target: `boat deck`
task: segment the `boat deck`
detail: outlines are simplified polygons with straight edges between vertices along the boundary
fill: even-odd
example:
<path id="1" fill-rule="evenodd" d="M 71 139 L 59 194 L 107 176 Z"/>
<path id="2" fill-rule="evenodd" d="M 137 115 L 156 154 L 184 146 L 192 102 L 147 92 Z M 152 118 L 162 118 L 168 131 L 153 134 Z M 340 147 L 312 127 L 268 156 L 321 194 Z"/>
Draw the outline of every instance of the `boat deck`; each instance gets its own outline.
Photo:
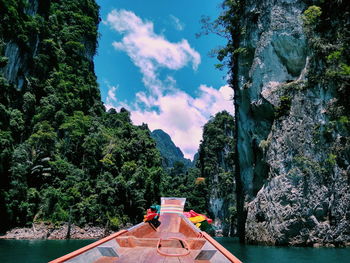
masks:
<path id="1" fill-rule="evenodd" d="M 201 231 L 192 224 L 183 214 L 184 199 L 178 198 L 162 198 L 162 205 L 159 219 L 161 223 L 156 230 L 151 224 L 143 222 L 127 230 L 124 230 L 103 239 L 51 262 L 56 263 L 66 262 L 71 263 L 134 263 L 138 262 L 145 263 L 215 263 L 227 263 L 231 262 L 238 263 L 242 263 L 206 233 Z"/>
<path id="2" fill-rule="evenodd" d="M 119 263 L 125 263 L 136 262 L 145 263 L 149 262 L 166 263 L 193 263 L 193 259 L 199 251 L 191 251 L 190 255 L 179 257 L 165 257 L 159 254 L 158 253 L 156 248 L 144 247 L 135 247 L 133 248 L 126 248 L 120 249 L 121 255 L 119 258 L 115 257 L 116 258 L 107 257 L 99 259 L 96 263 L 110 263 L 114 262 Z M 164 248 L 163 250 L 168 253 L 183 253 L 184 249 L 180 248 Z M 203 262 L 202 260 L 198 262 Z"/>

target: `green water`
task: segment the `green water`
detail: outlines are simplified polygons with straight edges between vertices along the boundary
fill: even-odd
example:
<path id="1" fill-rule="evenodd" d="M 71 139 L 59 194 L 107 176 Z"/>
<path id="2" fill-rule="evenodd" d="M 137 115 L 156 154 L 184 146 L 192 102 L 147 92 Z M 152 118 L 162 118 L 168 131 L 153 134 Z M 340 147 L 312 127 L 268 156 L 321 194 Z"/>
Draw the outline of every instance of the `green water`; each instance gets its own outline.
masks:
<path id="1" fill-rule="evenodd" d="M 262 263 L 266 262 L 273 263 L 342 263 L 350 263 L 350 248 L 298 248 L 276 247 L 269 247 L 245 245 L 240 245 L 236 239 L 228 238 L 217 238 L 218 241 L 245 263 Z M 30 241 L 26 240 L 0 240 L 0 263 L 43 263 L 68 253 L 74 250 L 93 242 L 93 240 L 34 240 Z"/>
<path id="2" fill-rule="evenodd" d="M 0 263 L 44 263 L 66 254 L 91 243 L 95 240 L 0 240 Z"/>
<path id="3" fill-rule="evenodd" d="M 350 248 L 326 248 L 292 247 L 270 247 L 264 246 L 242 245 L 236 239 L 228 238 L 216 238 L 220 243 L 237 257 L 245 263 L 262 263 L 266 262 L 273 263 L 344 263 L 350 263 Z"/>

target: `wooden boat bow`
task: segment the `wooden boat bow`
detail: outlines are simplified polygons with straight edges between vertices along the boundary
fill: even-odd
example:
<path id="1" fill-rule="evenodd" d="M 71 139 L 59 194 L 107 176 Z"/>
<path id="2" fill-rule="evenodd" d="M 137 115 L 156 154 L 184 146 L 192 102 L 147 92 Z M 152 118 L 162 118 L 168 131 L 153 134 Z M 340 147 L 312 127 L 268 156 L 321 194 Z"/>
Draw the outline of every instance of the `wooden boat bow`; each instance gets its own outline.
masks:
<path id="1" fill-rule="evenodd" d="M 51 263 L 60 263 L 64 262 L 75 263 L 134 263 L 138 262 L 151 263 L 172 263 L 176 262 L 189 263 L 227 263 L 229 262 L 238 263 L 242 262 L 233 255 L 209 235 L 201 231 L 188 220 L 183 214 L 183 210 L 186 198 L 162 198 L 161 200 L 160 220 L 162 224 L 156 229 L 148 223 L 143 222 L 126 230 L 120 231 L 107 237 L 50 262 Z"/>

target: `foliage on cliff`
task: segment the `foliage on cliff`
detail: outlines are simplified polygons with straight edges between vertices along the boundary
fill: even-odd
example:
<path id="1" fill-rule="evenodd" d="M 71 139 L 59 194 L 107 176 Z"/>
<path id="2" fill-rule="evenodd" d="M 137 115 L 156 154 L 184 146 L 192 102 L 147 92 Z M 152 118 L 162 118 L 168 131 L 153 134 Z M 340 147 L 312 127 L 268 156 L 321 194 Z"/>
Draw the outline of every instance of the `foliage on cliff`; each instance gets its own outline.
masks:
<path id="1" fill-rule="evenodd" d="M 319 0 L 317 1 L 312 1 L 312 5 L 305 10 L 303 16 L 304 27 L 308 37 L 310 45 L 313 49 L 314 54 L 313 59 L 313 70 L 309 75 L 313 85 L 317 83 L 331 87 L 336 87 L 337 95 L 337 104 L 339 108 L 337 112 L 332 112 L 334 118 L 338 118 L 342 115 L 350 115 L 350 91 L 349 87 L 350 75 L 350 54 L 349 50 L 350 38 L 350 8 L 346 1 L 327 1 Z"/>
<path id="2" fill-rule="evenodd" d="M 46 220 L 54 222 L 69 221 L 82 225 L 89 223 L 114 227 L 127 222 L 135 222 L 140 220 L 146 206 L 154 202 L 158 202 L 162 186 L 163 173 L 160 156 L 146 126 L 132 126 L 128 112 L 122 109 L 119 113 L 113 110 L 106 113 L 101 102 L 92 60 L 97 46 L 97 28 L 99 21 L 99 9 L 94 0 L 83 0 L 21 1 L 0 0 L 0 73 L 0 180 L 1 184 L 0 207 L 2 222 L 2 230 L 14 226 L 30 224 L 36 220 Z M 19 69 L 14 79 L 22 79 L 20 87 L 16 81 L 11 81 L 11 66 Z M 19 51 L 16 53 L 9 53 L 10 47 Z"/>
<path id="3" fill-rule="evenodd" d="M 235 147 L 234 146 L 234 131 L 235 127 L 233 117 L 228 112 L 224 111 L 218 113 L 206 123 L 203 129 L 203 139 L 200 144 L 197 165 L 201 172 L 201 176 L 205 179 L 208 186 L 208 195 L 207 202 L 214 202 L 210 205 L 212 213 L 221 220 L 223 224 L 223 235 L 233 234 L 236 214 L 234 166 Z M 219 199 L 222 207 L 215 207 L 219 204 L 215 204 Z"/>
<path id="4" fill-rule="evenodd" d="M 233 136 L 234 130 L 234 121 L 232 116 L 228 112 L 224 111 L 218 113 L 206 123 L 203 129 L 203 139 L 201 142 L 199 149 L 199 155 L 197 163 L 197 167 L 201 170 L 201 175 L 209 180 L 211 184 L 218 184 L 209 188 L 213 189 L 218 188 L 219 192 L 226 198 L 232 198 L 232 191 L 229 189 L 233 189 L 233 178 L 232 174 L 234 165 L 234 140 Z"/>
<path id="5" fill-rule="evenodd" d="M 307 35 L 309 43 L 312 49 L 311 62 L 311 66 L 308 75 L 308 87 L 314 87 L 319 85 L 326 88 L 328 92 L 333 93 L 334 98 L 327 103 L 326 114 L 329 121 L 325 124 L 318 125 L 315 129 L 315 135 L 318 142 L 328 146 L 329 152 L 325 161 L 326 168 L 331 169 L 337 164 L 341 167 L 345 168 L 350 157 L 349 153 L 350 151 L 350 54 L 349 50 L 350 42 L 350 5 L 345 1 L 328 1 L 318 0 L 316 1 L 306 2 L 311 5 L 305 10 L 302 17 L 304 25 L 304 29 Z"/>
<path id="6" fill-rule="evenodd" d="M 246 49 L 238 46 L 238 41 L 241 34 L 244 34 L 244 30 L 240 27 L 240 17 L 245 1 L 243 0 L 224 0 L 221 5 L 222 12 L 216 19 L 212 21 L 210 17 L 203 16 L 201 20 L 202 28 L 202 32 L 197 35 L 198 36 L 210 34 L 215 34 L 220 36 L 227 40 L 227 42 L 225 46 L 218 47 L 210 52 L 214 56 L 218 59 L 219 63 L 214 66 L 219 70 L 228 69 L 228 74 L 231 75 L 232 74 L 231 69 L 235 68 L 235 58 L 239 54 L 243 54 L 248 53 Z"/>

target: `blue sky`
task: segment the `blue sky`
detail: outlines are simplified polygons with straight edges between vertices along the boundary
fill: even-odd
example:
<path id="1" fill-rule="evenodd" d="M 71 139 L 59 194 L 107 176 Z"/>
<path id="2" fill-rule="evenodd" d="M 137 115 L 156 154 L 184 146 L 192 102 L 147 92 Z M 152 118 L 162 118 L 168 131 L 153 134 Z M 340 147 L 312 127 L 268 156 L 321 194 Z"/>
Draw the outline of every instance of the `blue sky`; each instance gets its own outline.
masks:
<path id="1" fill-rule="evenodd" d="M 176 1 L 172 0 L 96 0 L 100 7 L 102 21 L 99 27 L 100 34 L 98 54 L 95 58 L 95 69 L 101 91 L 102 99 L 107 109 L 126 107 L 131 113 L 131 118 L 134 124 L 147 123 L 151 130 L 162 129 L 170 135 L 175 143 L 181 148 L 187 158 L 192 158 L 197 150 L 202 134 L 202 127 L 217 111 L 226 110 L 233 113 L 232 96 L 232 91 L 227 85 L 225 79 L 225 72 L 214 69 L 214 64 L 218 63 L 215 58 L 207 56 L 212 49 L 225 44 L 225 40 L 213 35 L 196 38 L 195 34 L 201 31 L 200 18 L 204 15 L 216 18 L 220 12 L 219 5 L 222 0 L 180 0 Z"/>

